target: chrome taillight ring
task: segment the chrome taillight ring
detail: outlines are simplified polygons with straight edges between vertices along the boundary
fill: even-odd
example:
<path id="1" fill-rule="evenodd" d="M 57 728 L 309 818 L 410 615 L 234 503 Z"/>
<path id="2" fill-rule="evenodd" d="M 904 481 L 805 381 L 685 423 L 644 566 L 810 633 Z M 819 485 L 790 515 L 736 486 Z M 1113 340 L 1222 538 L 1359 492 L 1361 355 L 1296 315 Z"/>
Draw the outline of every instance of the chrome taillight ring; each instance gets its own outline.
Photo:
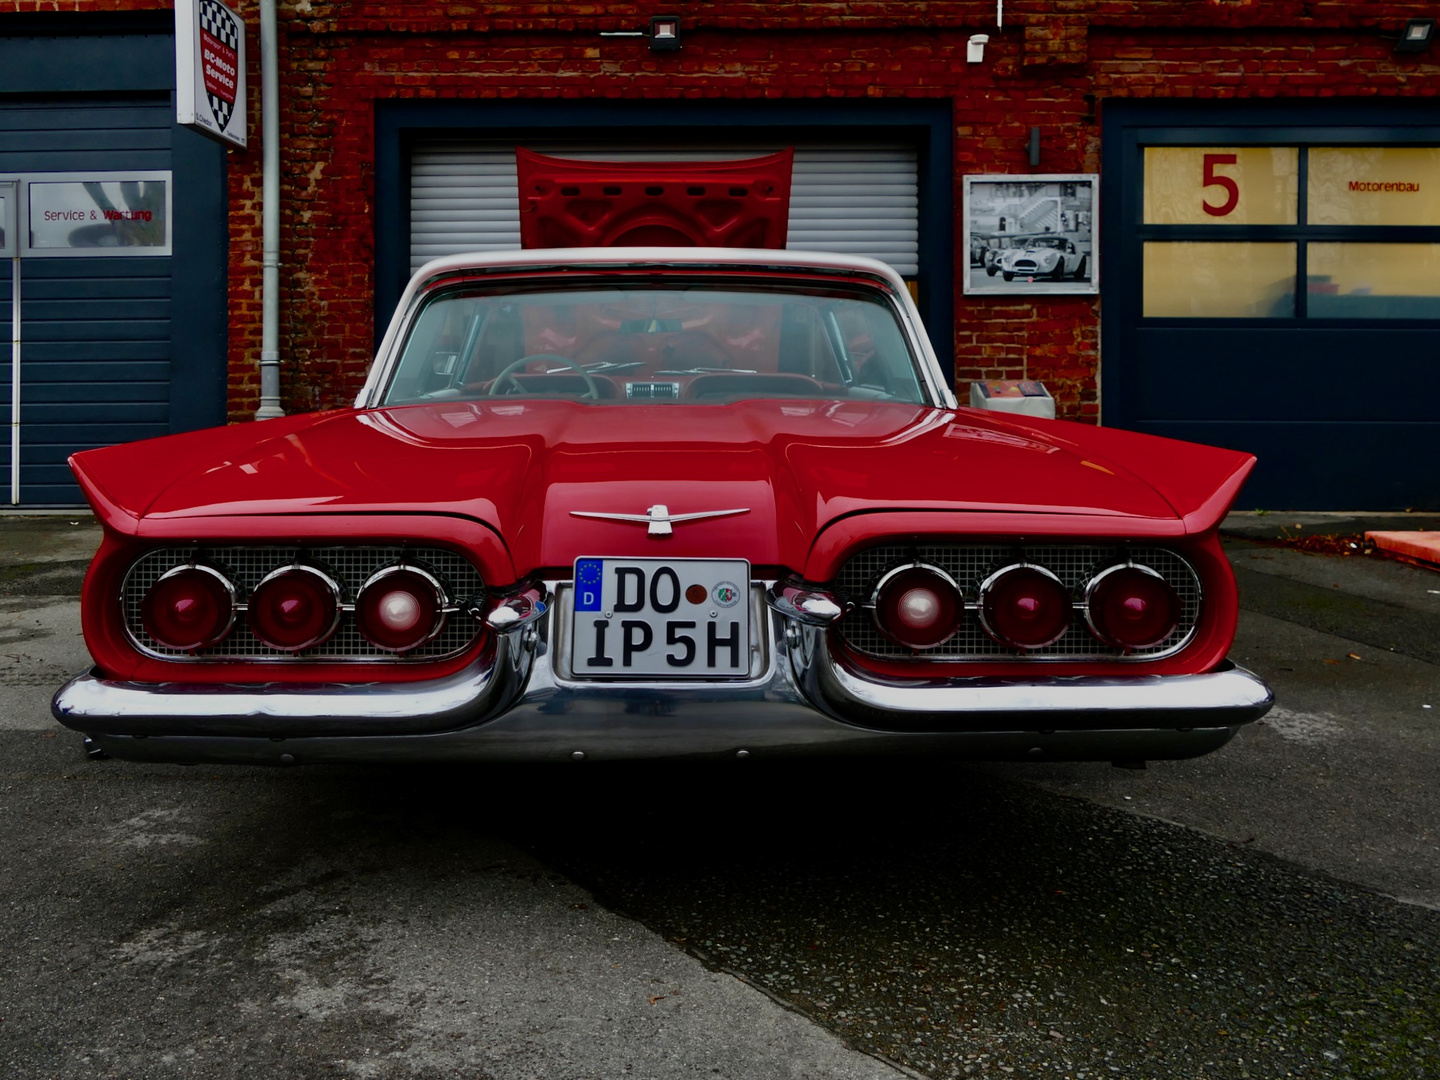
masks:
<path id="1" fill-rule="evenodd" d="M 225 639 L 234 627 L 240 605 L 234 584 L 221 571 L 203 563 L 189 562 L 176 565 L 160 575 L 147 591 L 145 600 L 142 604 L 142 611 L 156 593 L 168 582 L 174 582 L 180 575 L 197 573 L 209 579 L 211 584 L 217 586 L 223 599 L 224 613 L 216 628 L 194 644 L 169 644 L 173 648 L 183 648 L 192 652 L 215 644 Z M 147 634 L 156 640 L 161 640 L 150 623 L 151 616 L 144 615 L 142 624 Z"/>
<path id="2" fill-rule="evenodd" d="M 982 629 L 995 641 L 1005 646 L 1028 651 L 1043 648 L 1059 640 L 1068 631 L 1073 615 L 1073 599 L 1061 579 L 1047 568 L 1025 561 L 1017 561 L 994 571 L 981 584 L 977 592 L 976 614 Z M 1050 590 L 1054 598 L 1053 611 L 1047 620 L 1043 611 L 1022 613 L 1024 620 L 1035 619 L 1033 635 L 1021 639 L 1018 626 L 1005 624 L 1012 614 L 1001 610 L 995 603 L 997 592 L 1007 586 L 1013 585 L 1022 573 L 1036 579 L 1042 589 Z"/>
<path id="3" fill-rule="evenodd" d="M 965 608 L 963 591 L 951 575 L 937 566 L 917 560 L 892 567 L 876 582 L 867 605 L 879 631 L 898 644 L 917 651 L 936 647 L 951 639 L 960 630 Z M 917 591 L 921 593 L 919 614 L 930 616 L 919 624 L 905 625 L 904 605 L 908 596 Z M 894 589 L 903 587 L 906 577 L 915 579 L 915 585 L 899 597 L 889 596 Z M 926 612 L 924 605 L 934 602 L 934 610 Z M 931 594 L 927 600 L 923 593 Z"/>
<path id="4" fill-rule="evenodd" d="M 1125 561 L 1106 568 L 1094 575 L 1086 584 L 1084 594 L 1084 618 L 1089 629 L 1097 638 L 1114 647 L 1126 649 L 1150 648 L 1160 644 L 1173 635 L 1180 623 L 1180 605 L 1172 586 L 1161 573 L 1149 566 L 1131 561 Z M 1157 587 L 1168 608 L 1163 617 L 1163 631 L 1153 629 L 1136 641 L 1126 641 L 1110 627 L 1105 626 L 1105 615 L 1099 594 L 1116 580 L 1117 575 L 1126 573 L 1138 574 Z"/>
<path id="5" fill-rule="evenodd" d="M 397 563 L 378 570 L 366 580 L 356 595 L 354 615 L 361 634 L 375 647 L 387 652 L 404 653 L 418 649 L 434 639 L 443 629 L 450 606 L 444 588 L 434 576 L 419 568 L 405 563 Z M 413 626 L 400 629 L 387 623 L 392 615 L 397 622 L 403 622 L 411 613 L 403 610 L 403 601 L 390 613 L 380 611 L 376 605 L 384 603 L 387 597 L 371 600 L 389 581 L 393 586 L 398 575 L 403 575 L 421 584 L 419 589 L 395 589 L 396 593 L 409 594 L 417 603 Z M 432 614 L 427 618 L 423 609 L 427 601 L 432 605 Z"/>
<path id="6" fill-rule="evenodd" d="M 280 652 L 296 653 L 319 646 L 333 636 L 340 626 L 343 615 L 340 585 L 332 576 L 311 565 L 297 563 L 277 568 L 264 576 L 251 592 L 245 606 L 250 630 L 263 644 Z M 289 642 L 271 640 L 264 627 L 257 624 L 256 600 L 269 587 L 274 588 L 276 582 L 282 582 L 289 575 L 301 575 L 318 587 L 320 596 L 324 598 L 329 611 L 328 618 L 323 615 L 305 638 Z"/>

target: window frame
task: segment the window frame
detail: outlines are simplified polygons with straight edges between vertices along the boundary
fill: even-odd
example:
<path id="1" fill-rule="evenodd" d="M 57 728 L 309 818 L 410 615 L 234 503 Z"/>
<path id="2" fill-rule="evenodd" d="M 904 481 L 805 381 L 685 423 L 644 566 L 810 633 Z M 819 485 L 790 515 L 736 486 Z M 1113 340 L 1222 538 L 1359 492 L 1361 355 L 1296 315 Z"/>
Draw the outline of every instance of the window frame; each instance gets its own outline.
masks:
<path id="1" fill-rule="evenodd" d="M 462 279 L 439 285 L 419 296 L 406 314 L 405 321 L 369 407 L 382 409 L 451 399 L 420 397 L 390 400 L 406 371 L 406 358 L 431 309 L 468 298 L 494 299 L 506 296 L 559 296 L 585 293 L 624 283 L 640 287 L 636 291 L 677 292 L 705 289 L 781 297 L 787 292 L 855 303 L 865 318 L 879 318 L 878 310 L 888 313 L 898 343 L 905 353 L 917 400 L 898 398 L 881 400 L 925 407 L 941 407 L 928 376 L 927 358 L 912 334 L 910 323 L 891 289 L 819 278 L 801 283 L 795 277 L 759 275 L 748 279 L 729 273 L 667 273 L 656 276 L 652 271 L 620 267 L 608 272 L 518 280 L 501 278 L 488 282 Z M 838 329 L 821 313 L 818 327 L 830 349 L 839 377 L 847 388 L 859 387 L 847 347 L 834 336 Z M 465 349 L 477 344 L 492 312 L 487 311 L 467 329 Z M 456 353 L 454 372 L 464 372 L 474 359 Z M 803 398 L 807 401 L 851 400 L 847 398 Z M 605 398 L 590 403 L 619 404 Z"/>
<path id="2" fill-rule="evenodd" d="M 1309 243 L 1440 243 L 1440 226 L 1309 225 L 1309 152 L 1316 148 L 1434 148 L 1440 145 L 1440 128 L 1433 138 L 1417 138 L 1413 129 L 1385 138 L 1383 129 L 1331 129 L 1321 126 L 1237 130 L 1227 128 L 1151 130 L 1136 135 L 1129 151 L 1135 153 L 1136 178 L 1129 242 L 1134 243 L 1140 321 L 1143 326 L 1168 327 L 1183 325 L 1293 327 L 1315 328 L 1336 326 L 1433 327 L 1440 319 L 1310 316 L 1307 280 Z M 1296 223 L 1271 225 L 1227 224 L 1155 224 L 1144 221 L 1145 150 L 1153 148 L 1220 148 L 1229 147 L 1294 147 L 1298 150 Z M 1219 317 L 1144 315 L 1144 255 L 1146 242 L 1214 242 L 1219 243 L 1282 242 L 1295 244 L 1294 310 L 1290 316 Z"/>

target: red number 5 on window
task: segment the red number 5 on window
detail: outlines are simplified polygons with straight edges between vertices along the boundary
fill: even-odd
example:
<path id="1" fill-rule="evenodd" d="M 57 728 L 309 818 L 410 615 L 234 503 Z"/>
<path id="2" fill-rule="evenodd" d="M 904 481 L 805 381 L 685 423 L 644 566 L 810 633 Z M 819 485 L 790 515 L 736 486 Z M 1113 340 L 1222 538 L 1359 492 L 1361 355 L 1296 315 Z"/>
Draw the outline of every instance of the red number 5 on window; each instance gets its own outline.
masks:
<path id="1" fill-rule="evenodd" d="M 1228 215 L 1236 208 L 1240 195 L 1238 184 L 1235 179 L 1217 174 L 1214 169 L 1221 165 L 1233 165 L 1237 163 L 1237 154 L 1204 154 L 1203 159 L 1203 187 L 1219 186 L 1226 192 L 1225 201 L 1217 207 L 1202 198 L 1203 209 L 1209 216 L 1222 217 Z"/>

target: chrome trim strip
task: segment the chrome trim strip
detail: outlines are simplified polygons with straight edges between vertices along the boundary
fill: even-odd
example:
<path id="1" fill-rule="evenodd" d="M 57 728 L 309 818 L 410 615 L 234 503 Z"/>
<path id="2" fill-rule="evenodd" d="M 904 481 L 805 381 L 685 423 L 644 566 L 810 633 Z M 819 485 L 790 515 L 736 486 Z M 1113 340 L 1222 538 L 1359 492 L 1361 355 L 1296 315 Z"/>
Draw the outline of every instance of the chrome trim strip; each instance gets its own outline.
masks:
<path id="1" fill-rule="evenodd" d="M 887 727 L 903 716 L 913 723 L 939 723 L 943 717 L 964 716 L 966 724 L 992 730 L 1081 728 L 1114 729 L 1130 727 L 1183 730 L 1192 727 L 1233 726 L 1259 720 L 1273 704 L 1273 694 L 1259 678 L 1237 666 L 1202 674 L 1181 676 L 992 678 L 915 680 L 911 683 L 884 683 L 835 662 L 829 655 L 805 668 L 801 685 L 820 706 L 835 702 L 847 722 Z"/>
<path id="2" fill-rule="evenodd" d="M 88 673 L 75 677 L 54 696 L 51 714 L 64 725 L 98 733 L 143 736 L 178 734 L 276 738 L 418 734 L 467 727 L 504 712 L 517 701 L 529 677 L 533 654 L 516 637 L 500 637 L 494 653 L 445 678 L 415 682 L 296 685 L 277 690 L 277 685 L 139 683 L 104 680 Z"/>
<path id="3" fill-rule="evenodd" d="M 120 754 L 158 760 L 278 760 L 278 747 L 306 743 L 305 760 L 380 760 L 394 743 L 401 758 L 546 759 L 581 748 L 589 756 L 681 756 L 741 746 L 801 753 L 824 749 L 934 749 L 982 757 L 1033 756 L 1031 750 L 1072 760 L 1190 756 L 1213 749 L 1270 708 L 1273 695 L 1260 679 L 1238 667 L 1190 676 L 881 679 L 845 665 L 830 653 L 827 629 L 770 613 L 761 603 L 757 635 L 769 645 L 755 680 L 622 684 L 560 677 L 552 641 L 560 602 L 526 634 L 497 635 L 494 652 L 452 677 L 428 681 L 275 688 L 130 683 L 81 674 L 56 693 L 51 712 L 62 724 L 95 737 L 122 739 Z M 141 749 L 125 738 L 151 736 Z"/>
<path id="4" fill-rule="evenodd" d="M 743 508 L 671 514 L 666 504 L 656 504 L 648 508 L 645 514 L 597 512 L 570 510 L 571 517 L 631 523 L 647 524 L 647 535 L 654 537 L 667 537 L 673 534 L 673 524 L 731 516 L 750 512 L 749 508 Z"/>

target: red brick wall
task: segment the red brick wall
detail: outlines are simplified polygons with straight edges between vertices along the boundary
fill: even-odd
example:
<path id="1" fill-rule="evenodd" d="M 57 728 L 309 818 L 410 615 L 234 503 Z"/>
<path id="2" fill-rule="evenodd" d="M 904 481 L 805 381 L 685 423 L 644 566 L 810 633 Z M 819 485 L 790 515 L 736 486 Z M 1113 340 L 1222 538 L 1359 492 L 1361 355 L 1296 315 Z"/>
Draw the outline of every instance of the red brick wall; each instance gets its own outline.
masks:
<path id="1" fill-rule="evenodd" d="M 288 412 L 346 403 L 362 381 L 373 348 L 373 102 L 393 98 L 871 99 L 938 98 L 954 101 L 956 209 L 961 205 L 960 179 L 965 173 L 1100 172 L 1100 125 L 1106 98 L 1283 98 L 1413 96 L 1440 93 L 1440 47 L 1421 57 L 1396 56 L 1391 46 L 1405 18 L 1435 15 L 1430 2 L 1261 0 L 1005 0 L 1005 28 L 995 28 L 995 0 L 796 3 L 729 0 L 671 6 L 682 14 L 682 51 L 655 54 L 639 39 L 601 39 L 600 30 L 640 29 L 658 9 L 650 4 L 527 2 L 443 5 L 415 0 L 328 3 L 288 0 L 281 4 L 282 171 L 282 394 Z M 1052 387 L 1063 415 L 1093 419 L 1098 413 L 1100 297 L 966 297 L 960 293 L 963 264 L 955 274 L 957 389 L 977 378 L 1039 378 Z M 250 418 L 257 404 L 260 337 L 260 178 L 258 5 L 242 0 L 235 5 L 250 25 L 251 145 L 230 155 L 230 410 L 233 420 Z M 1 11 L 124 10 L 170 6 L 123 0 L 58 4 L 0 0 Z M 974 32 L 991 35 L 984 64 L 965 63 L 966 38 Z M 1027 139 L 1031 125 L 1042 128 L 1041 164 L 1028 166 Z M 956 220 L 956 258 L 966 259 Z"/>

